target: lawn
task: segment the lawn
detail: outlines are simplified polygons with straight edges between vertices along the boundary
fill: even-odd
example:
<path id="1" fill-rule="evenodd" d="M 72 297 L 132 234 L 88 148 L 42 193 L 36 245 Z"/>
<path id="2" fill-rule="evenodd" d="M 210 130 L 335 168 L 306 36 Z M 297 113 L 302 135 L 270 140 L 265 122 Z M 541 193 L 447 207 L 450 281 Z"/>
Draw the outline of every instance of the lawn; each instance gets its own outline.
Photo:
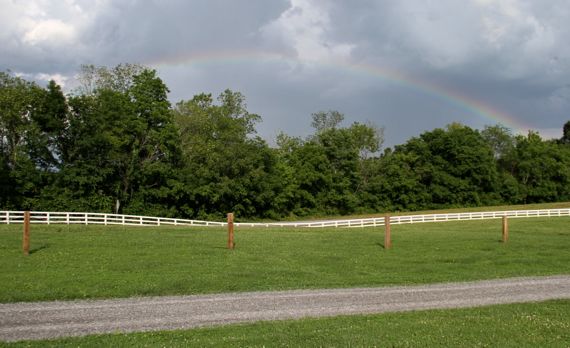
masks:
<path id="1" fill-rule="evenodd" d="M 1 344 L 7 347 L 376 347 L 518 347 L 569 347 L 570 341 L 570 300 L 563 300 L 539 303 L 513 304 L 466 309 L 438 310 L 359 316 L 348 316 L 290 321 L 266 322 L 189 330 L 100 335 L 44 341 Z"/>
<path id="2" fill-rule="evenodd" d="M 382 286 L 396 284 L 413 284 L 570 273 L 570 217 L 545 219 L 510 219 L 510 242 L 501 244 L 501 220 L 495 220 L 397 225 L 392 226 L 393 250 L 383 249 L 383 228 L 349 229 L 258 229 L 236 228 L 236 250 L 226 250 L 227 231 L 223 228 L 125 227 L 46 225 L 31 225 L 31 256 L 23 256 L 21 250 L 22 225 L 0 225 L 0 302 L 208 293 L 265 290 Z"/>

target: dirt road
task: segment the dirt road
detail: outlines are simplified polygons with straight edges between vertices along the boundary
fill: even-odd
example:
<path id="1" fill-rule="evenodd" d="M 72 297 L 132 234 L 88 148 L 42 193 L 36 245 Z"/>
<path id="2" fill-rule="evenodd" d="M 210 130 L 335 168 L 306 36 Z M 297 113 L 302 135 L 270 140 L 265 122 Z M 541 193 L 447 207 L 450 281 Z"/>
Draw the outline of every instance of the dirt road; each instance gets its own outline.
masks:
<path id="1" fill-rule="evenodd" d="M 30 339 L 41 339 L 102 333 L 181 329 L 264 320 L 275 320 L 357 314 L 363 314 L 443 308 L 457 308 L 509 303 L 542 301 L 552 299 L 570 299 L 570 275 L 548 277 L 516 278 L 498 280 L 399 287 L 366 288 L 237 293 L 204 295 L 132 298 L 123 299 L 0 304 L 0 340 L 11 341 Z"/>

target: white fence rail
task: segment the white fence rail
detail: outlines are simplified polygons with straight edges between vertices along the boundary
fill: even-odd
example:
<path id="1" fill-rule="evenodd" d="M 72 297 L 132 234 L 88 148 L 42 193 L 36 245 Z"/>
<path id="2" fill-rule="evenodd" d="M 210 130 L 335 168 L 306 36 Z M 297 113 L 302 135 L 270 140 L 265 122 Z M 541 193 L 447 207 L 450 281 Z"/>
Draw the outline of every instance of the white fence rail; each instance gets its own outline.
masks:
<path id="1" fill-rule="evenodd" d="M 91 224 L 100 225 L 114 225 L 137 226 L 159 226 L 163 225 L 178 226 L 223 226 L 227 223 L 196 220 L 165 218 L 142 216 L 114 214 L 92 213 L 64 212 L 46 212 L 30 211 L 30 223 L 35 224 L 82 224 L 87 225 Z M 0 211 L 0 224 L 21 224 L 24 220 L 24 211 Z"/>
<path id="2" fill-rule="evenodd" d="M 34 224 L 80 224 L 142 226 L 227 226 L 226 222 L 165 218 L 129 215 L 94 213 L 50 212 L 42 212 L 32 211 L 30 222 Z M 570 208 L 564 209 L 522 210 L 437 214 L 390 216 L 390 224 L 406 224 L 434 222 L 498 219 L 505 216 L 511 218 L 554 217 L 570 216 Z M 253 223 L 234 223 L 236 227 L 242 226 L 253 227 L 299 227 L 318 228 L 331 227 L 354 228 L 384 226 L 384 216 L 375 218 L 338 220 L 331 220 L 304 222 Z M 0 224 L 21 224 L 24 220 L 24 211 L 0 211 Z"/>
<path id="3" fill-rule="evenodd" d="M 499 219 L 505 216 L 512 218 L 549 217 L 555 217 L 570 216 L 570 208 L 564 209 L 525 210 L 482 212 L 454 213 L 444 214 L 409 215 L 401 216 L 390 216 L 390 223 L 395 225 L 400 224 L 407 224 L 433 222 L 460 221 L 469 220 Z M 310 222 L 259 223 L 240 223 L 241 226 L 249 226 L 253 227 L 260 226 L 270 227 L 274 226 L 283 227 L 305 227 L 314 228 L 333 227 L 356 228 L 367 227 L 384 226 L 385 220 L 384 216 L 375 218 L 338 220 L 330 220 Z"/>

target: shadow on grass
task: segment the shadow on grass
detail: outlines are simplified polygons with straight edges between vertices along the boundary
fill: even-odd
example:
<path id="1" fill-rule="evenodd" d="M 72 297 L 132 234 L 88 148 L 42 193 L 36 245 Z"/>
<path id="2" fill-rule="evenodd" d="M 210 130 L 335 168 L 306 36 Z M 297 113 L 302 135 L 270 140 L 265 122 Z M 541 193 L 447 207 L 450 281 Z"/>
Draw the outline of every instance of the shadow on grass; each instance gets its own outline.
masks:
<path id="1" fill-rule="evenodd" d="M 214 249 L 218 249 L 229 250 L 233 250 L 231 249 L 230 249 L 226 246 L 215 246 L 211 248 Z M 238 248 L 237 247 L 237 244 L 234 244 L 234 249 Z"/>
<path id="2" fill-rule="evenodd" d="M 46 249 L 50 246 L 47 244 L 43 244 L 45 245 L 42 245 L 38 247 L 31 249 L 30 249 L 29 253 L 30 255 L 38 252 L 44 249 Z"/>

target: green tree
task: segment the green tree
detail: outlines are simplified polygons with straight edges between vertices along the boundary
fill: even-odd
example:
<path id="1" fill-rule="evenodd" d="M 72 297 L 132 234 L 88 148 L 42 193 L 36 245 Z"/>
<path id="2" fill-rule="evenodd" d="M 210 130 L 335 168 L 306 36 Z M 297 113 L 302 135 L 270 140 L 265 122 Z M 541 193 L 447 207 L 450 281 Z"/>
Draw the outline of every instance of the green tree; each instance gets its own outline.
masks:
<path id="1" fill-rule="evenodd" d="M 559 144 L 554 141 L 543 141 L 539 135 L 535 132 L 529 131 L 528 136 L 516 136 L 515 156 L 516 164 L 514 170 L 514 176 L 521 186 L 522 199 L 524 203 L 547 202 L 565 200 L 569 198 L 570 185 L 570 149 L 566 146 Z"/>
<path id="2" fill-rule="evenodd" d="M 317 133 L 332 129 L 336 129 L 342 122 L 344 119 L 344 114 L 334 110 L 328 111 L 320 111 L 312 114 L 312 119 L 311 126 L 315 129 Z"/>
<path id="3" fill-rule="evenodd" d="M 56 171 L 60 169 L 64 148 L 64 141 L 67 128 L 68 105 L 60 86 L 51 80 L 48 85 L 41 98 L 38 109 L 32 116 L 34 122 L 37 126 L 38 133 L 35 138 L 38 142 L 35 147 L 37 152 L 34 156 L 37 165 L 42 168 L 49 171 Z"/>
<path id="4" fill-rule="evenodd" d="M 422 181 L 423 178 L 426 174 L 425 163 L 422 158 L 417 152 L 387 149 L 381 157 L 373 161 L 375 173 L 371 178 L 363 197 L 365 204 L 375 211 L 396 211 L 417 210 L 424 209 L 432 205 L 432 198 L 429 190 Z"/>
<path id="5" fill-rule="evenodd" d="M 47 144 L 43 135 L 34 120 L 37 114 L 44 92 L 38 85 L 18 77 L 13 76 L 8 73 L 0 72 L 0 163 L 3 173 L 0 177 L 0 185 L 3 197 L 0 201 L 5 207 L 21 209 L 28 209 L 33 207 L 33 200 L 41 186 L 41 176 L 36 161 L 45 155 Z"/>
<path id="6" fill-rule="evenodd" d="M 111 156 L 115 148 L 114 130 L 115 124 L 123 117 L 126 101 L 117 94 L 110 91 L 99 91 L 97 95 L 87 95 L 71 96 L 68 100 L 69 110 L 66 121 L 68 125 L 64 138 L 60 141 L 61 153 L 61 167 L 56 178 L 51 186 L 45 189 L 42 196 L 42 209 L 78 211 L 91 211 L 112 212 L 115 176 Z"/>
<path id="7" fill-rule="evenodd" d="M 570 121 L 569 121 L 565 123 L 563 127 L 563 135 L 560 141 L 564 144 L 570 144 Z"/>
<path id="8" fill-rule="evenodd" d="M 482 136 L 491 147 L 493 151 L 494 157 L 499 160 L 507 157 L 514 148 L 514 137 L 510 129 L 500 124 L 492 126 L 486 125 L 481 133 Z"/>
<path id="9" fill-rule="evenodd" d="M 183 204 L 181 208 L 186 216 L 201 217 L 214 216 L 219 219 L 226 213 L 232 211 L 242 217 L 266 216 L 275 214 L 273 200 L 276 188 L 280 184 L 276 177 L 276 153 L 259 137 L 255 134 L 255 124 L 260 120 L 260 116 L 248 112 L 243 94 L 226 90 L 218 98 L 219 104 L 215 104 L 210 94 L 196 95 L 192 100 L 178 102 L 174 110 L 175 118 L 178 129 L 184 166 L 181 172 Z"/>
<path id="10" fill-rule="evenodd" d="M 166 179 L 171 173 L 172 166 L 176 164 L 178 160 L 177 136 L 167 95 L 168 89 L 161 79 L 157 77 L 155 71 L 147 69 L 134 76 L 132 85 L 125 94 L 128 100 L 129 110 L 125 113 L 124 122 L 115 128 L 121 133 L 115 134 L 117 141 L 117 149 L 112 158 L 117 163 L 117 173 L 120 180 L 117 190 L 117 200 L 124 202 L 125 207 L 129 204 L 134 205 L 133 198 L 136 198 L 137 206 L 132 207 L 132 211 L 139 211 L 147 205 L 158 203 L 163 199 L 167 199 L 168 194 L 157 192 L 168 185 Z"/>
<path id="11" fill-rule="evenodd" d="M 358 166 L 359 176 L 359 184 L 357 190 L 360 192 L 369 190 L 367 187 L 374 173 L 377 162 L 376 159 L 377 155 L 381 149 L 384 141 L 384 127 L 378 127 L 372 124 L 361 124 L 356 122 L 349 128 L 349 132 L 351 133 L 354 140 L 354 145 L 358 148 L 359 156 Z"/>
<path id="12" fill-rule="evenodd" d="M 92 95 L 98 90 L 111 90 L 124 93 L 128 91 L 134 82 L 134 77 L 149 69 L 139 64 L 133 64 L 128 63 L 124 64 L 120 64 L 112 68 L 101 66 L 96 66 L 91 64 L 87 65 L 82 65 L 78 77 L 80 84 L 76 92 L 80 95 Z"/>
<path id="13" fill-rule="evenodd" d="M 502 198 L 505 203 L 510 203 L 515 204 L 524 202 L 520 190 L 520 186 L 514 176 L 514 172 L 516 165 L 516 158 L 515 147 L 516 139 L 511 130 L 503 125 L 498 124 L 493 126 L 485 126 L 481 133 L 483 137 L 492 149 L 496 161 L 499 178 L 498 183 L 498 193 Z"/>
<path id="14" fill-rule="evenodd" d="M 286 183 L 291 190 L 289 196 L 292 202 L 292 212 L 297 215 L 305 215 L 311 212 L 333 214 L 344 214 L 364 209 L 361 204 L 363 194 L 366 190 L 366 186 L 372 174 L 370 156 L 378 152 L 383 141 L 383 129 L 370 125 L 355 123 L 348 127 L 339 127 L 344 116 L 337 111 L 312 113 L 312 124 L 315 129 L 315 134 L 310 136 L 304 141 L 298 139 L 281 136 L 278 140 L 282 160 L 292 169 L 288 174 Z"/>
<path id="15" fill-rule="evenodd" d="M 408 154 L 414 161 L 408 164 L 413 172 L 419 175 L 421 185 L 430 194 L 431 207 L 460 206 L 469 206 L 496 203 L 500 198 L 497 194 L 498 175 L 492 149 L 479 132 L 460 124 L 451 124 L 445 129 L 437 129 L 421 134 L 419 138 L 413 138 L 403 145 L 396 147 L 395 154 Z M 427 201 L 423 199 L 418 201 Z"/>
<path id="16" fill-rule="evenodd" d="M 5 161 L 10 168 L 15 168 L 18 164 L 20 160 L 26 160 L 26 145 L 28 140 L 26 133 L 32 125 L 32 116 L 35 112 L 42 92 L 41 88 L 34 83 L 26 81 L 18 77 L 14 77 L 5 72 L 0 72 L 0 148 Z"/>
<path id="17" fill-rule="evenodd" d="M 153 69 L 144 69 L 132 76 L 114 75 L 119 69 L 108 70 L 101 68 L 99 72 L 103 71 L 112 73 L 93 77 L 96 88 L 88 94 L 72 95 L 68 100 L 69 109 L 65 122 L 67 126 L 59 142 L 62 165 L 57 180 L 43 195 L 45 204 L 56 208 L 73 202 L 72 210 L 114 211 L 117 206 L 119 211 L 152 214 L 172 215 L 174 203 L 170 194 L 170 178 L 174 177 L 173 168 L 178 160 L 177 135 L 167 97 L 168 89 Z"/>
<path id="18" fill-rule="evenodd" d="M 324 147 L 315 141 L 308 141 L 296 144 L 287 152 L 282 155 L 283 160 L 291 170 L 288 172 L 287 183 L 292 189 L 289 198 L 289 205 L 293 214 L 302 216 L 317 212 L 322 213 L 326 210 L 336 210 L 336 207 L 325 207 L 324 204 L 325 197 L 332 186 L 333 179 L 329 161 Z"/>

